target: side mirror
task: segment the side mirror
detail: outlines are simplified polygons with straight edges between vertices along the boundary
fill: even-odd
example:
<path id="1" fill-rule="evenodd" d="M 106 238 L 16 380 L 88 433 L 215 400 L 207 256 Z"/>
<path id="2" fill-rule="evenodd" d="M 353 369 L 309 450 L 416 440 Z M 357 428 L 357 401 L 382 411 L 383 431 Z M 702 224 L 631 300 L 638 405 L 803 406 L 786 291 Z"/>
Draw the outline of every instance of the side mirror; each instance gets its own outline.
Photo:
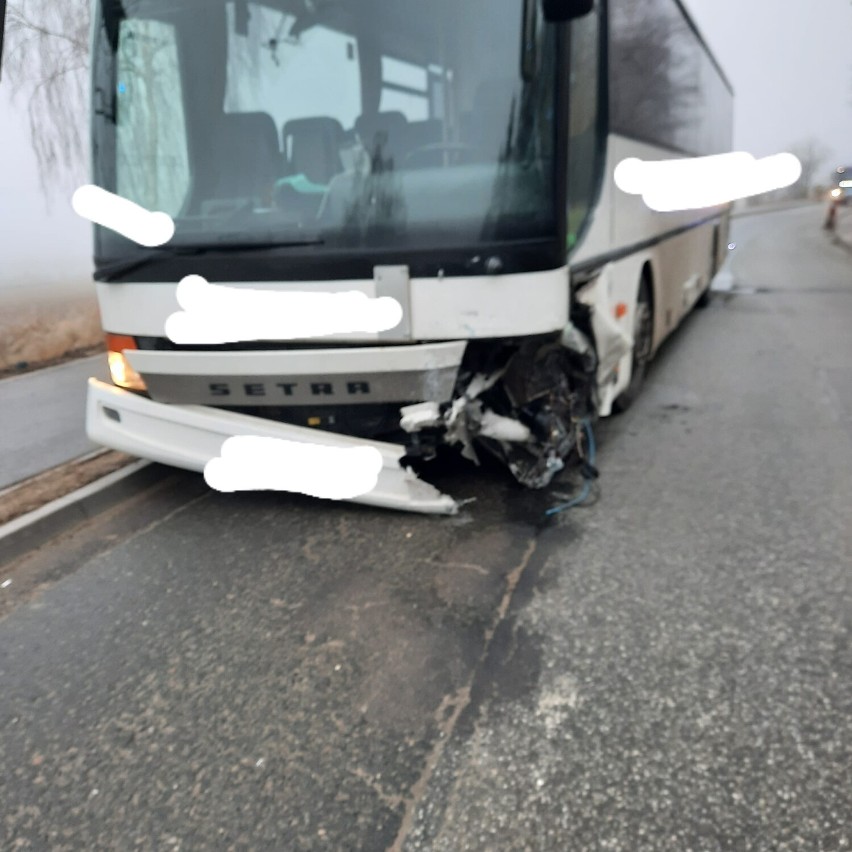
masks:
<path id="1" fill-rule="evenodd" d="M 4 30 L 6 7 L 6 0 L 0 0 L 0 77 L 2 77 L 2 58 L 3 52 Z"/>
<path id="2" fill-rule="evenodd" d="M 102 0 L 103 25 L 107 36 L 108 42 L 113 52 L 117 50 L 120 32 L 120 26 L 122 21 L 126 18 L 126 14 L 122 0 Z"/>
<path id="3" fill-rule="evenodd" d="M 591 12 L 594 5 L 594 0 L 542 0 L 543 14 L 546 21 L 553 23 L 569 21 L 583 16 Z"/>

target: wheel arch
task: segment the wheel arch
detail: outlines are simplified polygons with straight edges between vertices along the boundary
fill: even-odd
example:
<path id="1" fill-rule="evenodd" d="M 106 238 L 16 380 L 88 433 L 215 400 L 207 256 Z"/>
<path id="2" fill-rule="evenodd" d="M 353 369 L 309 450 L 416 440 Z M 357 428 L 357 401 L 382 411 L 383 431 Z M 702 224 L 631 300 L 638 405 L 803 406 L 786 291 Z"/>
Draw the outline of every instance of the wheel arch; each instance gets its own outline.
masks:
<path id="1" fill-rule="evenodd" d="M 660 302 L 660 294 L 658 293 L 659 279 L 655 272 L 652 259 L 649 257 L 644 262 L 641 268 L 639 279 L 637 282 L 637 294 L 639 287 L 643 281 L 647 282 L 650 301 L 650 306 L 652 317 L 652 356 L 656 352 L 661 336 L 658 326 L 659 316 L 657 310 L 657 306 Z"/>

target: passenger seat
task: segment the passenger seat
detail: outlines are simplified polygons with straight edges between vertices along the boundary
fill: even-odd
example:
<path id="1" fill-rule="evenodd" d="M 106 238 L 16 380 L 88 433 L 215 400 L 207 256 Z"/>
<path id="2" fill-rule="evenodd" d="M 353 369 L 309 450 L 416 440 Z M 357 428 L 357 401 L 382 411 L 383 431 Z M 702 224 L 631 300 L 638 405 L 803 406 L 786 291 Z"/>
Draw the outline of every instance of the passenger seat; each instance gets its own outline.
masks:
<path id="1" fill-rule="evenodd" d="M 218 133 L 213 139 L 214 156 L 212 160 L 213 174 L 207 175 L 209 191 L 204 193 L 208 199 L 234 199 L 249 198 L 256 204 L 269 204 L 276 179 L 280 176 L 283 166 L 275 122 L 269 114 L 263 112 L 226 114 L 222 118 Z"/>
<path id="2" fill-rule="evenodd" d="M 340 122 L 330 117 L 313 117 L 291 120 L 285 123 L 282 132 L 288 175 L 297 175 L 302 174 L 315 184 L 327 186 L 335 175 L 343 171 L 340 153 L 344 140 L 344 129 Z"/>
<path id="3" fill-rule="evenodd" d="M 404 114 L 398 110 L 371 114 L 363 114 L 355 121 L 355 129 L 364 147 L 372 159 L 378 157 L 386 169 L 403 168 L 405 154 L 409 151 L 408 122 Z"/>

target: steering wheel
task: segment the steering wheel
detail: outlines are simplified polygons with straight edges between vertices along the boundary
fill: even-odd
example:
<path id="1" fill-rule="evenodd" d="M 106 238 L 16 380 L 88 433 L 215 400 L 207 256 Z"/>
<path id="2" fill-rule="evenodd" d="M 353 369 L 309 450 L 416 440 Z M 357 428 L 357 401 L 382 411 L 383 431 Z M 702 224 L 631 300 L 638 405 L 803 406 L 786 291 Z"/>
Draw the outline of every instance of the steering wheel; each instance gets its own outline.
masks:
<path id="1" fill-rule="evenodd" d="M 475 160 L 481 157 L 479 150 L 473 146 L 461 143 L 439 142 L 418 147 L 407 154 L 404 159 L 404 167 L 409 168 L 441 167 L 447 165 L 461 165 Z"/>

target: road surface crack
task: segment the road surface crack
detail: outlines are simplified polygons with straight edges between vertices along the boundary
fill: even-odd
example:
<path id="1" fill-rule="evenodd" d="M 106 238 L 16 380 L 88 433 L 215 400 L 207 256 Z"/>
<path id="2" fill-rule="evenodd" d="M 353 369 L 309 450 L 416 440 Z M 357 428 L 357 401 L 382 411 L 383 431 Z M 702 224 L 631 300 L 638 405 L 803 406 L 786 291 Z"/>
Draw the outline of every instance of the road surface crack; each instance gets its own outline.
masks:
<path id="1" fill-rule="evenodd" d="M 536 549 L 536 541 L 531 538 L 521 559 L 508 575 L 503 595 L 493 617 L 484 634 L 484 644 L 476 664 L 472 668 L 466 683 L 454 692 L 444 697 L 434 714 L 438 734 L 434 745 L 427 757 L 420 775 L 402 801 L 404 805 L 404 813 L 397 836 L 386 852 L 400 852 L 413 826 L 417 807 L 428 789 L 428 785 L 463 712 L 470 704 L 473 684 L 483 663 L 488 656 L 495 633 L 506 617 L 519 582 Z"/>

